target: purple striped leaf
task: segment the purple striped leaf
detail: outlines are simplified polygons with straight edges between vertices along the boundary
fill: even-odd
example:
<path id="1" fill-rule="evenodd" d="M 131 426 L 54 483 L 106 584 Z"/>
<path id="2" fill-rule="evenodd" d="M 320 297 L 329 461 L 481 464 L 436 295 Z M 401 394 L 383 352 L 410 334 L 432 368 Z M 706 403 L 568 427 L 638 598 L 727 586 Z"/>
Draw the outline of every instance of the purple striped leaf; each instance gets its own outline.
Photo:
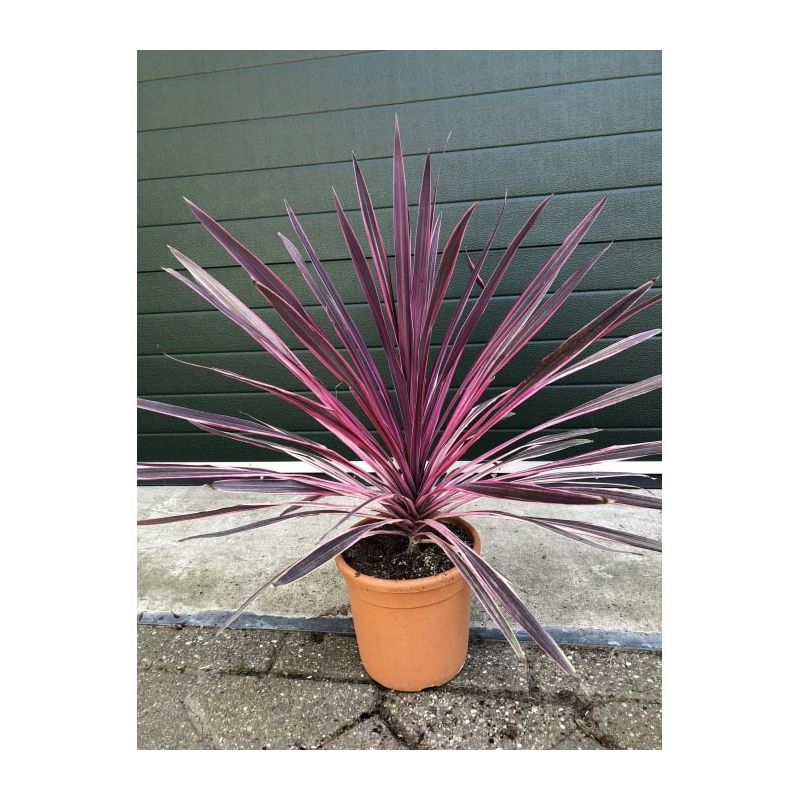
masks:
<path id="1" fill-rule="evenodd" d="M 144 519 L 136 521 L 139 526 L 157 525 L 170 523 L 181 522 L 205 518 L 220 515 L 243 512 L 273 507 L 277 504 L 245 504 L 195 512 L 173 515 L 165 517 Z"/>
<path id="2" fill-rule="evenodd" d="M 296 580 L 386 523 L 399 536 L 426 536 L 446 552 L 517 653 L 522 652 L 510 624 L 517 621 L 571 675 L 569 663 L 502 577 L 440 523 L 457 512 L 491 515 L 491 510 L 471 508 L 477 498 L 561 504 L 621 504 L 656 509 L 662 501 L 627 484 L 630 473 L 594 464 L 657 455 L 660 443 L 607 447 L 567 458 L 561 451 L 587 443 L 596 429 L 551 432 L 547 430 L 660 388 L 660 376 L 621 386 L 531 428 L 521 415 L 520 431 L 468 461 L 464 455 L 502 420 L 554 382 L 616 356 L 657 335 L 659 330 L 638 331 L 592 353 L 590 348 L 660 300 L 650 281 L 630 291 L 566 338 L 518 384 L 490 396 L 497 377 L 558 312 L 607 249 L 607 245 L 560 281 L 559 276 L 603 209 L 605 198 L 596 203 L 532 275 L 475 357 L 466 365 L 467 347 L 524 242 L 552 199 L 543 198 L 509 242 L 491 272 L 485 269 L 503 218 L 504 204 L 479 254 L 474 257 L 464 247 L 475 204 L 454 221 L 437 209 L 438 173 L 434 182 L 430 157 L 424 159 L 413 221 L 398 122 L 392 139 L 391 259 L 362 170 L 353 155 L 356 194 L 364 239 L 360 239 L 334 189 L 333 205 L 345 248 L 386 358 L 387 372 L 379 371 L 373 348 L 341 292 L 340 276 L 327 269 L 290 204 L 285 208 L 297 244 L 280 234 L 291 263 L 308 286 L 325 319 L 311 314 L 285 280 L 197 205 L 187 201 L 194 218 L 245 272 L 293 339 L 291 347 L 274 328 L 189 257 L 170 247 L 182 270 L 166 272 L 234 323 L 303 388 L 298 392 L 226 369 L 175 360 L 238 382 L 288 404 L 331 433 L 346 453 L 257 419 L 243 419 L 142 399 L 140 409 L 186 420 L 200 430 L 305 463 L 309 471 L 289 475 L 268 469 L 192 464 L 141 464 L 140 481 L 209 480 L 216 489 L 237 493 L 276 494 L 283 502 L 232 506 L 141 521 L 143 525 L 193 520 L 277 506 L 278 515 L 199 537 L 214 538 L 326 513 L 339 515 L 319 546 L 267 582 L 234 614 L 233 619 L 266 588 Z M 657 549 L 643 537 L 578 521 L 496 512 L 503 517 L 526 520 L 580 543 L 608 549 L 608 544 Z M 443 312 L 462 250 L 466 274 L 456 302 Z M 333 383 L 346 387 L 357 408 L 340 400 Z M 437 355 L 431 356 L 434 329 L 441 337 Z M 301 360 L 297 347 L 308 350 Z"/>
<path id="3" fill-rule="evenodd" d="M 529 611 L 507 581 L 477 553 L 465 543 L 451 534 L 445 527 L 433 520 L 426 520 L 443 538 L 447 538 L 454 550 L 458 550 L 485 582 L 495 597 L 499 600 L 509 613 L 532 637 L 536 642 L 556 663 L 565 673 L 573 677 L 577 677 L 572 665 L 552 637 Z"/>

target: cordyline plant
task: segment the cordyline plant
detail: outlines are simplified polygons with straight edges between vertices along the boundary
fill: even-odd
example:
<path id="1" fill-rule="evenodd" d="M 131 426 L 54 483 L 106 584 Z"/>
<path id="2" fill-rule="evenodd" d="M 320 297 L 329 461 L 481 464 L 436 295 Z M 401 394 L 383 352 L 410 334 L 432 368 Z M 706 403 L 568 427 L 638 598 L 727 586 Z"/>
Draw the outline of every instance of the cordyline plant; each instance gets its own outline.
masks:
<path id="1" fill-rule="evenodd" d="M 395 127 L 393 154 L 393 263 L 390 259 L 361 169 L 353 157 L 356 186 L 369 260 L 334 190 L 333 198 L 341 231 L 387 358 L 391 388 L 384 381 L 363 336 L 290 205 L 287 216 L 305 254 L 288 238 L 279 233 L 286 250 L 333 326 L 335 338 L 326 334 L 279 275 L 192 202 L 186 200 L 193 214 L 220 246 L 243 268 L 283 322 L 329 374 L 349 388 L 370 426 L 353 413 L 263 320 L 188 256 L 169 248 L 187 272 L 167 271 L 239 326 L 307 388 L 311 397 L 222 369 L 194 364 L 286 400 L 326 428 L 367 467 L 355 463 L 327 446 L 264 422 L 220 415 L 142 399 L 139 408 L 187 420 L 202 430 L 294 457 L 314 468 L 313 474 L 284 474 L 267 469 L 148 463 L 139 465 L 140 480 L 209 478 L 214 488 L 230 492 L 284 494 L 287 500 L 227 507 L 139 522 L 157 524 L 286 506 L 280 514 L 191 539 L 227 536 L 302 517 L 336 513 L 342 516 L 316 547 L 258 588 L 226 622 L 230 625 L 266 588 L 294 582 L 377 530 L 409 538 L 409 549 L 422 541 L 434 542 L 445 552 L 520 657 L 524 654 L 505 614 L 516 622 L 570 675 L 576 674 L 560 648 L 525 606 L 506 579 L 443 523 L 452 516 L 497 517 L 530 523 L 574 540 L 608 550 L 607 542 L 659 551 L 661 543 L 620 530 L 576 520 L 516 514 L 497 508 L 464 508 L 472 501 L 485 498 L 561 505 L 615 503 L 659 509 L 659 499 L 627 491 L 623 471 L 586 471 L 588 465 L 658 454 L 661 442 L 611 446 L 509 472 L 516 461 L 535 459 L 585 443 L 596 428 L 545 433 L 550 428 L 659 388 L 660 375 L 618 388 L 512 437 L 472 459 L 461 459 L 493 426 L 546 386 L 658 335 L 659 329 L 634 334 L 579 359 L 588 348 L 661 298 L 647 296 L 652 280 L 632 290 L 561 343 L 520 384 L 485 399 L 495 377 L 555 314 L 608 247 L 604 247 L 550 292 L 560 272 L 606 204 L 602 198 L 544 263 L 514 303 L 453 392 L 454 376 L 471 336 L 522 243 L 552 198 L 543 199 L 514 237 L 490 274 L 481 277 L 500 219 L 475 262 L 467 255 L 468 279 L 435 357 L 431 352 L 432 336 L 476 204 L 467 208 L 438 254 L 442 226 L 428 155 L 422 175 L 415 229 L 412 233 L 399 129 Z"/>

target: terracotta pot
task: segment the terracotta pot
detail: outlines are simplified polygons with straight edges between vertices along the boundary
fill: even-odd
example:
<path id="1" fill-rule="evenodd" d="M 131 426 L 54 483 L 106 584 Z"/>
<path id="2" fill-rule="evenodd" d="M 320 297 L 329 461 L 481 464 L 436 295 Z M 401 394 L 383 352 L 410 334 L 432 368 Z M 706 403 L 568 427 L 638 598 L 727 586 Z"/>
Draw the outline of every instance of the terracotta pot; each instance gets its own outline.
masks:
<path id="1" fill-rule="evenodd" d="M 348 590 L 360 656 L 367 673 L 383 686 L 401 691 L 415 691 L 444 684 L 459 673 L 466 659 L 469 629 L 471 590 L 456 567 L 432 577 L 404 580 L 383 579 L 357 573 L 340 554 L 336 559 L 336 565 L 344 577 Z M 480 552 L 480 539 L 472 526 L 459 517 L 452 520 L 472 536 L 474 551 Z"/>

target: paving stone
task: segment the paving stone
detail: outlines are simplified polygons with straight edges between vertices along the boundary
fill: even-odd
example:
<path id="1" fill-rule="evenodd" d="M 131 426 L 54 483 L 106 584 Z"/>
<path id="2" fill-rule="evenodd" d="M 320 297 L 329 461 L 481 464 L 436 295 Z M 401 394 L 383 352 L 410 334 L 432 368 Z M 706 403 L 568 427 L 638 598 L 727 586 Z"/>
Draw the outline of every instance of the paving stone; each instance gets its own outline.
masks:
<path id="1" fill-rule="evenodd" d="M 549 749 L 576 728 L 571 707 L 567 705 L 543 704 L 526 697 L 508 697 L 467 695 L 438 689 L 414 694 L 391 693 L 384 699 L 384 712 L 389 723 L 405 742 L 423 749 Z"/>
<path id="2" fill-rule="evenodd" d="M 461 672 L 446 685 L 450 689 L 477 689 L 489 691 L 499 690 L 521 692 L 528 692 L 528 679 L 526 665 L 519 662 L 513 651 L 507 643 L 482 640 L 472 640 L 469 644 L 467 658 Z"/>
<path id="3" fill-rule="evenodd" d="M 213 641 L 214 629 L 139 625 L 139 749 L 271 749 L 304 748 L 349 749 L 519 749 L 661 749 L 661 654 L 637 651 L 565 648 L 584 682 L 583 688 L 557 670 L 535 646 L 527 645 L 532 693 L 527 693 L 512 651 L 502 642 L 472 641 L 463 672 L 447 686 L 412 694 L 383 691 L 364 675 L 353 636 L 246 631 L 228 631 Z"/>
<path id="4" fill-rule="evenodd" d="M 595 739 L 577 730 L 565 737 L 560 741 L 551 749 L 556 750 L 601 750 L 606 749 Z"/>
<path id="5" fill-rule="evenodd" d="M 192 724 L 182 701 L 183 696 L 187 693 L 191 678 L 159 671 L 139 672 L 138 679 L 137 718 L 137 748 L 144 750 L 207 749 Z"/>
<path id="6" fill-rule="evenodd" d="M 349 729 L 324 745 L 322 749 L 327 750 L 397 750 L 408 749 L 391 732 L 383 721 L 377 717 L 372 717 Z"/>
<path id="7" fill-rule="evenodd" d="M 535 691 L 558 699 L 566 691 L 590 697 L 651 700 L 661 702 L 662 661 L 660 653 L 645 651 L 575 648 L 565 648 L 565 652 L 571 661 L 580 679 L 580 684 L 565 674 L 535 645 L 526 645 L 526 652 L 528 656 L 531 684 Z"/>
<path id="8" fill-rule="evenodd" d="M 185 627 L 181 629 L 165 625 L 148 626 L 140 625 L 138 639 L 138 665 L 144 669 L 162 669 L 179 672 L 204 671 L 229 672 L 240 674 L 264 673 L 270 669 L 278 645 L 284 634 L 276 631 L 226 630 L 218 638 L 214 638 L 218 628 Z"/>
<path id="9" fill-rule="evenodd" d="M 287 633 L 275 661 L 272 673 L 300 678 L 325 678 L 337 680 L 364 681 L 370 680 L 361 663 L 355 636 L 300 633 Z"/>
<path id="10" fill-rule="evenodd" d="M 363 716 L 364 720 L 374 712 L 379 692 L 372 684 L 351 684 L 257 676 L 242 677 L 233 675 L 208 674 L 197 677 L 185 701 L 196 727 L 208 737 L 215 749 L 314 749 Z"/>
<path id="11" fill-rule="evenodd" d="M 662 717 L 660 704 L 637 701 L 610 701 L 594 707 L 591 716 L 597 726 L 600 737 L 609 737 L 618 749 L 641 750 L 661 750 Z"/>

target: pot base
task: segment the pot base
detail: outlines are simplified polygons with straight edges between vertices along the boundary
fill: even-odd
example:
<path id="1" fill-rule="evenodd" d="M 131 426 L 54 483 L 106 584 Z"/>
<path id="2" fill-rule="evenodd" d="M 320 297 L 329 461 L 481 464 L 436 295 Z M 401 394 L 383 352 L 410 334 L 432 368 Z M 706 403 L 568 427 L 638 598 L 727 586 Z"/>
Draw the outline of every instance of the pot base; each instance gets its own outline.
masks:
<path id="1" fill-rule="evenodd" d="M 381 686 L 394 691 L 408 693 L 415 693 L 428 689 L 440 687 L 445 685 L 456 677 L 462 670 L 466 662 L 466 655 L 464 659 L 455 671 L 440 679 L 425 681 L 426 682 L 400 681 L 393 675 L 381 679 L 380 675 L 375 675 L 367 668 L 362 659 L 362 664 L 369 677 Z"/>

